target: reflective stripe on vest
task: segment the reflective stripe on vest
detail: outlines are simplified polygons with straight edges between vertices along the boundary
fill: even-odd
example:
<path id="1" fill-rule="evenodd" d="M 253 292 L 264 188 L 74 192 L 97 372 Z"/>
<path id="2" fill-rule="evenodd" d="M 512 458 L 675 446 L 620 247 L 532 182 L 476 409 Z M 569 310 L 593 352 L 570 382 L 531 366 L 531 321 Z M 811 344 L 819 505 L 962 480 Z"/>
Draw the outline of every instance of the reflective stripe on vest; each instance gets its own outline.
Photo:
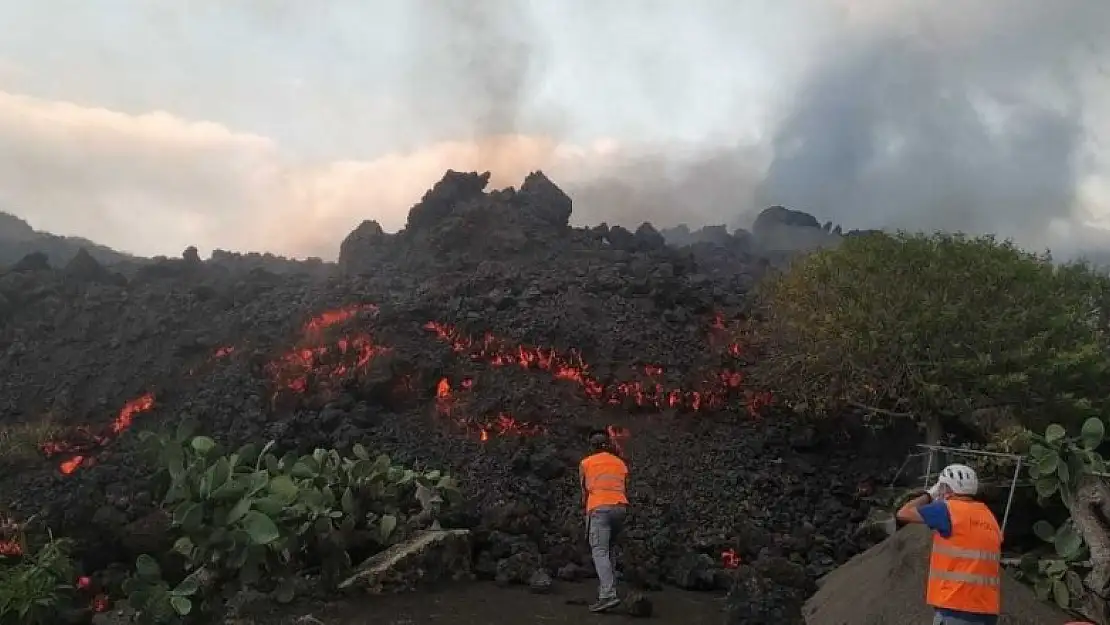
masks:
<path id="1" fill-rule="evenodd" d="M 587 494 L 587 511 L 605 505 L 627 505 L 628 501 L 625 494 L 625 482 L 628 471 L 627 467 L 623 461 L 615 455 L 604 452 L 589 456 L 581 462 Z"/>
<path id="2" fill-rule="evenodd" d="M 927 587 L 927 603 L 933 607 L 983 614 L 999 614 L 1001 606 L 1001 531 L 995 518 L 987 506 L 979 502 L 954 499 L 945 501 L 952 521 L 952 536 L 946 539 L 934 533 Z"/>

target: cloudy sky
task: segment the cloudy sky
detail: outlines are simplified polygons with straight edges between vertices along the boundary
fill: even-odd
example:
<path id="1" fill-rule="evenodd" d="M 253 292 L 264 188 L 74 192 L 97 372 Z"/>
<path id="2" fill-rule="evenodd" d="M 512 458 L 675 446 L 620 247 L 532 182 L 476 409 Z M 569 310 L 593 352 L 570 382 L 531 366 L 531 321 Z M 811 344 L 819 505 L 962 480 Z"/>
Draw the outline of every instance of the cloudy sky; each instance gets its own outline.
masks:
<path id="1" fill-rule="evenodd" d="M 516 0 L 199 0 L 177 3 L 142 0 L 0 0 L 0 207 L 47 231 L 84 236 L 133 253 L 177 255 L 186 245 L 334 258 L 341 238 L 364 218 L 378 219 L 388 231 L 402 227 L 408 207 L 448 168 L 492 170 L 499 185 L 517 184 L 529 170 L 543 169 L 575 197 L 577 223 L 742 224 L 751 210 L 781 203 L 848 226 L 998 232 L 1032 246 L 1110 248 L 1110 47 L 1110 3 L 1087 0 Z"/>

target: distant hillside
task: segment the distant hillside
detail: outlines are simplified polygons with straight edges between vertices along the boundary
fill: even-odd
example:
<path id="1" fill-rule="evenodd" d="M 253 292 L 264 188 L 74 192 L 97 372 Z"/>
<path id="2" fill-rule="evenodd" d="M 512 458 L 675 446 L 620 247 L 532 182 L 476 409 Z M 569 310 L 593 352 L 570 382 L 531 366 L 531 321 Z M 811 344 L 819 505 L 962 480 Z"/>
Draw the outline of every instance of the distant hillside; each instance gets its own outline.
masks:
<path id="1" fill-rule="evenodd" d="M 134 262 L 140 259 L 128 254 L 120 252 L 80 237 L 67 237 L 34 230 L 26 221 L 8 213 L 0 211 L 0 266 L 12 265 L 28 254 L 34 252 L 41 252 L 47 255 L 51 265 L 62 268 L 74 257 L 80 248 L 85 248 L 91 256 L 104 265 L 112 265 L 124 262 Z"/>

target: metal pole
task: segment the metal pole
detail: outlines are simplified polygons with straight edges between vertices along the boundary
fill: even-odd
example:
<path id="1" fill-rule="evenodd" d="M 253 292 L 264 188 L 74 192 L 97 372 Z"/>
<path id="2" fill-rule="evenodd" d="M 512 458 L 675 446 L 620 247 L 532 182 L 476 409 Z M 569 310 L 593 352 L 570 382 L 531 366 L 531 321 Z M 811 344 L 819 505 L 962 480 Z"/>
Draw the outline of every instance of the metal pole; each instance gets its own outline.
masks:
<path id="1" fill-rule="evenodd" d="M 926 489 L 930 488 L 931 470 L 933 465 L 935 450 L 930 448 L 928 455 L 927 467 L 925 476 L 924 481 L 925 481 L 924 488 Z"/>
<path id="2" fill-rule="evenodd" d="M 1001 528 L 1003 536 L 1005 536 L 1005 531 L 1016 486 L 1019 477 L 1023 459 L 1023 456 L 1018 456 L 1015 468 L 1013 479 L 1010 486 L 1009 493 L 1005 509 Z"/>

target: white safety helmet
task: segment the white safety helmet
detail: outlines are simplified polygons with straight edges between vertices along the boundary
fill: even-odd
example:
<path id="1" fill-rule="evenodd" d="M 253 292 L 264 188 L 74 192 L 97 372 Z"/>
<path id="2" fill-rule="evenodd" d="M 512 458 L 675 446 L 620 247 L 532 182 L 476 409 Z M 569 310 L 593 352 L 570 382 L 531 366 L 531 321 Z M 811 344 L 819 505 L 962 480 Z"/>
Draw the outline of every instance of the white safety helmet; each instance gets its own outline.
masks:
<path id="1" fill-rule="evenodd" d="M 946 485 L 951 489 L 954 494 L 961 495 L 972 496 L 976 494 L 978 490 L 978 480 L 976 472 L 971 467 L 961 464 L 951 464 L 943 469 L 940 474 L 939 483 Z"/>

